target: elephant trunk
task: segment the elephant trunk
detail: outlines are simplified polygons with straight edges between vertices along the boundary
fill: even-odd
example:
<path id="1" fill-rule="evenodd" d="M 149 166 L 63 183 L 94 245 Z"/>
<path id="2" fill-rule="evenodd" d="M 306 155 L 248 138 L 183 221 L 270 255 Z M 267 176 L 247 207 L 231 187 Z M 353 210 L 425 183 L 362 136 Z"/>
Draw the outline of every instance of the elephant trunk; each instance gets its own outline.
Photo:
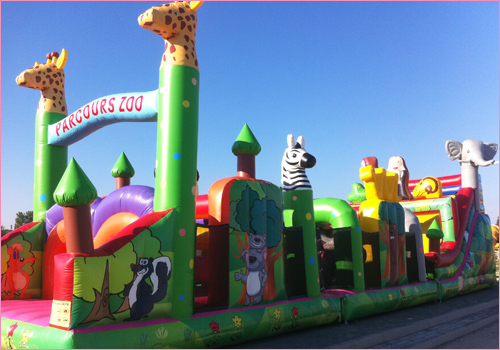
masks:
<path id="1" fill-rule="evenodd" d="M 476 166 L 473 162 L 469 161 L 461 161 L 461 165 L 462 185 L 463 188 L 470 187 L 476 189 L 478 188 L 478 166 Z"/>
<path id="2" fill-rule="evenodd" d="M 474 163 L 470 161 L 467 162 L 461 161 L 462 188 L 466 188 L 470 187 L 470 188 L 474 189 L 475 197 L 475 206 L 477 211 L 481 211 L 481 199 L 482 195 L 479 187 L 479 183 L 478 166 L 474 164 Z"/>

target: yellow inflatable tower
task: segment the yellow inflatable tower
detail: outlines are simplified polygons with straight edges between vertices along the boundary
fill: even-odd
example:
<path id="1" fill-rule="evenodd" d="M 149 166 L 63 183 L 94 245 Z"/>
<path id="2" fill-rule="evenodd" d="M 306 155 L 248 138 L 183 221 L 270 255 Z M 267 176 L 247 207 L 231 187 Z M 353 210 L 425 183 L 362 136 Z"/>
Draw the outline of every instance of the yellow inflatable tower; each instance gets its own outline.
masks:
<path id="1" fill-rule="evenodd" d="M 365 280 L 366 288 L 385 287 L 400 285 L 407 283 L 406 266 L 404 212 L 403 208 L 398 202 L 402 199 L 398 195 L 398 177 L 396 173 L 388 172 L 383 168 L 375 168 L 371 165 L 360 168 L 360 179 L 365 182 L 366 196 L 366 201 L 362 202 L 359 209 L 359 219 L 363 235 L 363 246 L 365 254 Z"/>

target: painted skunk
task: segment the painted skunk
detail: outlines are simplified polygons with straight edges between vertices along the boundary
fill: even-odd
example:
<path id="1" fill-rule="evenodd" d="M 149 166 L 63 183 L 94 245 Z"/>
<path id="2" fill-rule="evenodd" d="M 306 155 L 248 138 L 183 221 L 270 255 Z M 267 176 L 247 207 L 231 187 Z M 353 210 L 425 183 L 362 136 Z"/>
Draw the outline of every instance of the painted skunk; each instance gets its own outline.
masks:
<path id="1" fill-rule="evenodd" d="M 138 320 L 147 317 L 152 310 L 155 303 L 165 298 L 167 291 L 168 281 L 171 277 L 172 267 L 170 258 L 166 256 L 162 256 L 155 259 L 151 258 L 140 258 L 137 265 L 131 264 L 131 268 L 134 273 L 134 279 L 124 287 L 124 294 L 128 299 L 131 317 L 124 321 Z M 152 286 L 146 281 L 149 277 Z"/>

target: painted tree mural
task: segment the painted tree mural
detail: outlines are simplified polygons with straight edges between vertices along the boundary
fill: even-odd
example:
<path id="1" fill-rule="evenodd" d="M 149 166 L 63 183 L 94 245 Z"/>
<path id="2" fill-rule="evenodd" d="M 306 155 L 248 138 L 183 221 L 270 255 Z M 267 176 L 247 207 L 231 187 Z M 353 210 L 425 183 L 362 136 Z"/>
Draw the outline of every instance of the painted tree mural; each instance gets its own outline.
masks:
<path id="1" fill-rule="evenodd" d="M 250 233 L 262 236 L 266 235 L 267 258 L 266 267 L 268 277 L 264 292 L 264 300 L 269 300 L 276 299 L 277 295 L 275 276 L 275 263 L 282 256 L 283 252 L 281 241 L 283 226 L 282 215 L 281 200 L 270 198 L 266 190 L 268 186 L 275 186 L 268 184 L 255 182 L 245 181 L 240 191 L 236 192 L 240 194 L 236 199 L 231 198 L 231 226 L 235 231 L 238 253 L 232 252 L 234 258 L 240 259 L 241 254 L 245 249 L 250 249 L 249 238 Z M 243 288 L 239 303 L 244 303 L 246 296 L 246 285 Z"/>

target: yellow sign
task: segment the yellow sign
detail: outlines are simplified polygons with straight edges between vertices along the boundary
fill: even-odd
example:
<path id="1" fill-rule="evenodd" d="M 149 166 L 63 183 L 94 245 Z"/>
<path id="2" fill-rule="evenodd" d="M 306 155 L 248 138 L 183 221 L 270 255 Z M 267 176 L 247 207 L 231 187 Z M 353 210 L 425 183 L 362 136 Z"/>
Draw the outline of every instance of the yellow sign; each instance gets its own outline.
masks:
<path id="1" fill-rule="evenodd" d="M 65 328 L 69 328 L 70 324 L 71 314 L 71 301 L 63 301 L 53 300 L 50 321 L 50 325 Z"/>

